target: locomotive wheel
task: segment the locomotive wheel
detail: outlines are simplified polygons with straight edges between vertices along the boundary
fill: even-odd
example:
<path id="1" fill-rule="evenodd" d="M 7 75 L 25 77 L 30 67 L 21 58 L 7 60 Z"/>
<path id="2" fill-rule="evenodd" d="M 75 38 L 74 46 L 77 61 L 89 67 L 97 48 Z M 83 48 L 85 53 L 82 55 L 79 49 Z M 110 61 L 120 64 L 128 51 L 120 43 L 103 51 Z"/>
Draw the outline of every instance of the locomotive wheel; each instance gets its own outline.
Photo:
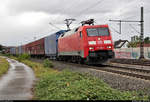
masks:
<path id="1" fill-rule="evenodd" d="M 78 59 L 78 64 L 84 64 L 84 60 L 81 58 Z"/>

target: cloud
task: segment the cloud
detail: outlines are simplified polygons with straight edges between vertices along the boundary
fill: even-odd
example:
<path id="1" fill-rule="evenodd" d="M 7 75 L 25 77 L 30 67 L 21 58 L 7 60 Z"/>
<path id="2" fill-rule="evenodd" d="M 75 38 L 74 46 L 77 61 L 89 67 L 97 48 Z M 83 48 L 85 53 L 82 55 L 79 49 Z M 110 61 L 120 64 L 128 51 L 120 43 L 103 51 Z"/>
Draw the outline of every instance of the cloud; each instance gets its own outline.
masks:
<path id="1" fill-rule="evenodd" d="M 150 32 L 149 25 L 150 27 L 150 22 L 149 18 L 150 14 L 146 12 L 150 12 L 149 7 L 150 9 L 150 1 L 148 0 L 94 0 L 1 0 L 0 3 L 0 23 L 1 21 L 0 30 L 0 44 L 9 45 L 15 45 L 24 44 L 28 42 L 32 41 L 36 35 L 37 39 L 48 35 L 54 32 L 60 30 L 55 27 L 51 25 L 49 25 L 49 22 L 62 29 L 66 29 L 64 19 L 69 18 L 75 18 L 76 20 L 71 26 L 71 28 L 73 28 L 80 25 L 79 23 L 83 20 L 90 19 L 88 18 L 93 18 L 96 20 L 96 24 L 108 24 L 118 30 L 119 26 L 118 27 L 117 23 L 110 22 L 107 20 L 111 19 L 136 20 L 140 20 L 140 6 L 144 4 L 144 8 L 145 14 L 144 13 L 145 21 L 145 35 L 149 37 Z M 127 24 L 123 24 L 122 27 L 122 35 L 118 35 L 113 29 L 111 29 L 113 38 L 114 40 L 121 39 L 129 39 L 130 41 L 130 37 L 137 33 Z M 135 26 L 135 28 L 139 30 L 139 27 Z"/>

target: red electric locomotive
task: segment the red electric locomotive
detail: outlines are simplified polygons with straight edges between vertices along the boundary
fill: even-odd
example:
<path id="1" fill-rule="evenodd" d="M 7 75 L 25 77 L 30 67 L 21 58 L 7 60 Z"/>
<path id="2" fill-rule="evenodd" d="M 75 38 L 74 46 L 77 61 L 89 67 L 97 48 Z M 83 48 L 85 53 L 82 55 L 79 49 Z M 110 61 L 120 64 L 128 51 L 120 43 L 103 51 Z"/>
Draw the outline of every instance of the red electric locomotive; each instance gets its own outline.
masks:
<path id="1" fill-rule="evenodd" d="M 114 49 L 113 43 L 110 31 L 108 27 L 108 25 L 90 25 L 86 26 L 84 25 L 70 31 L 69 31 L 62 35 L 60 37 L 58 40 L 58 56 L 59 60 L 70 60 L 74 62 L 78 62 L 82 63 L 84 62 L 88 64 L 101 64 L 105 62 L 109 59 L 114 57 L 114 53 L 113 49 Z"/>

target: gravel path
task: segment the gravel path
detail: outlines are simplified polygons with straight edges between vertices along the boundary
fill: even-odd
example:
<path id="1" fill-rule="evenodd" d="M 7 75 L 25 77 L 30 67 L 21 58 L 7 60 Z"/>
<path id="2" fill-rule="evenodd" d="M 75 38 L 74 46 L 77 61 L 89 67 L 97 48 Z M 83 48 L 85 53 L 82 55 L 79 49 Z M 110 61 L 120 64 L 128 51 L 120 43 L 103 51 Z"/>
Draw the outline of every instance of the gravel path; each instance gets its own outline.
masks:
<path id="1" fill-rule="evenodd" d="M 17 61 L 10 59 L 8 59 L 9 63 L 10 63 L 10 67 L 7 74 L 6 74 L 1 78 L 0 79 L 0 100 L 27 100 L 32 99 L 32 94 L 31 89 L 35 79 L 34 74 L 32 70 L 32 69 L 21 63 L 20 63 Z"/>

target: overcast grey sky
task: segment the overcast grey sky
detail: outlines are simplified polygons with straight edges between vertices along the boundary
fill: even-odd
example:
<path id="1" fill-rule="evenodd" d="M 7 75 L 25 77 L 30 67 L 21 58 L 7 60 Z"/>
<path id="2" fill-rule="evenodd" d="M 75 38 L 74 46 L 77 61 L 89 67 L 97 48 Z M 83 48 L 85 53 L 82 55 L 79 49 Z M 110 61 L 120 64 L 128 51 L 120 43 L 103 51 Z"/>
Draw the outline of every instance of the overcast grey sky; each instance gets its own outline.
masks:
<path id="1" fill-rule="evenodd" d="M 145 29 L 144 27 L 145 36 L 149 36 L 150 38 L 150 0 L 0 0 L 0 44 L 8 46 L 17 46 L 23 44 L 25 44 L 34 40 L 34 36 L 37 39 L 49 35 L 54 32 L 60 30 L 50 25 L 49 26 L 49 22 L 62 29 L 66 29 L 66 27 L 64 23 L 64 19 L 69 18 L 75 18 L 76 20 L 71 26 L 71 28 L 77 27 L 82 20 L 86 20 L 90 18 L 94 18 L 96 20 L 96 24 L 108 24 L 110 27 L 112 34 L 114 40 L 122 39 L 126 39 L 130 40 L 130 37 L 134 35 L 140 35 L 128 24 L 132 24 L 133 27 L 139 31 L 140 31 L 140 29 L 138 23 L 123 23 L 122 26 L 122 34 L 120 35 L 114 31 L 114 28 L 119 31 L 119 25 L 116 23 L 107 21 L 110 19 L 134 20 L 140 20 L 140 7 L 144 5 L 144 15 L 145 25 L 144 23 Z"/>

